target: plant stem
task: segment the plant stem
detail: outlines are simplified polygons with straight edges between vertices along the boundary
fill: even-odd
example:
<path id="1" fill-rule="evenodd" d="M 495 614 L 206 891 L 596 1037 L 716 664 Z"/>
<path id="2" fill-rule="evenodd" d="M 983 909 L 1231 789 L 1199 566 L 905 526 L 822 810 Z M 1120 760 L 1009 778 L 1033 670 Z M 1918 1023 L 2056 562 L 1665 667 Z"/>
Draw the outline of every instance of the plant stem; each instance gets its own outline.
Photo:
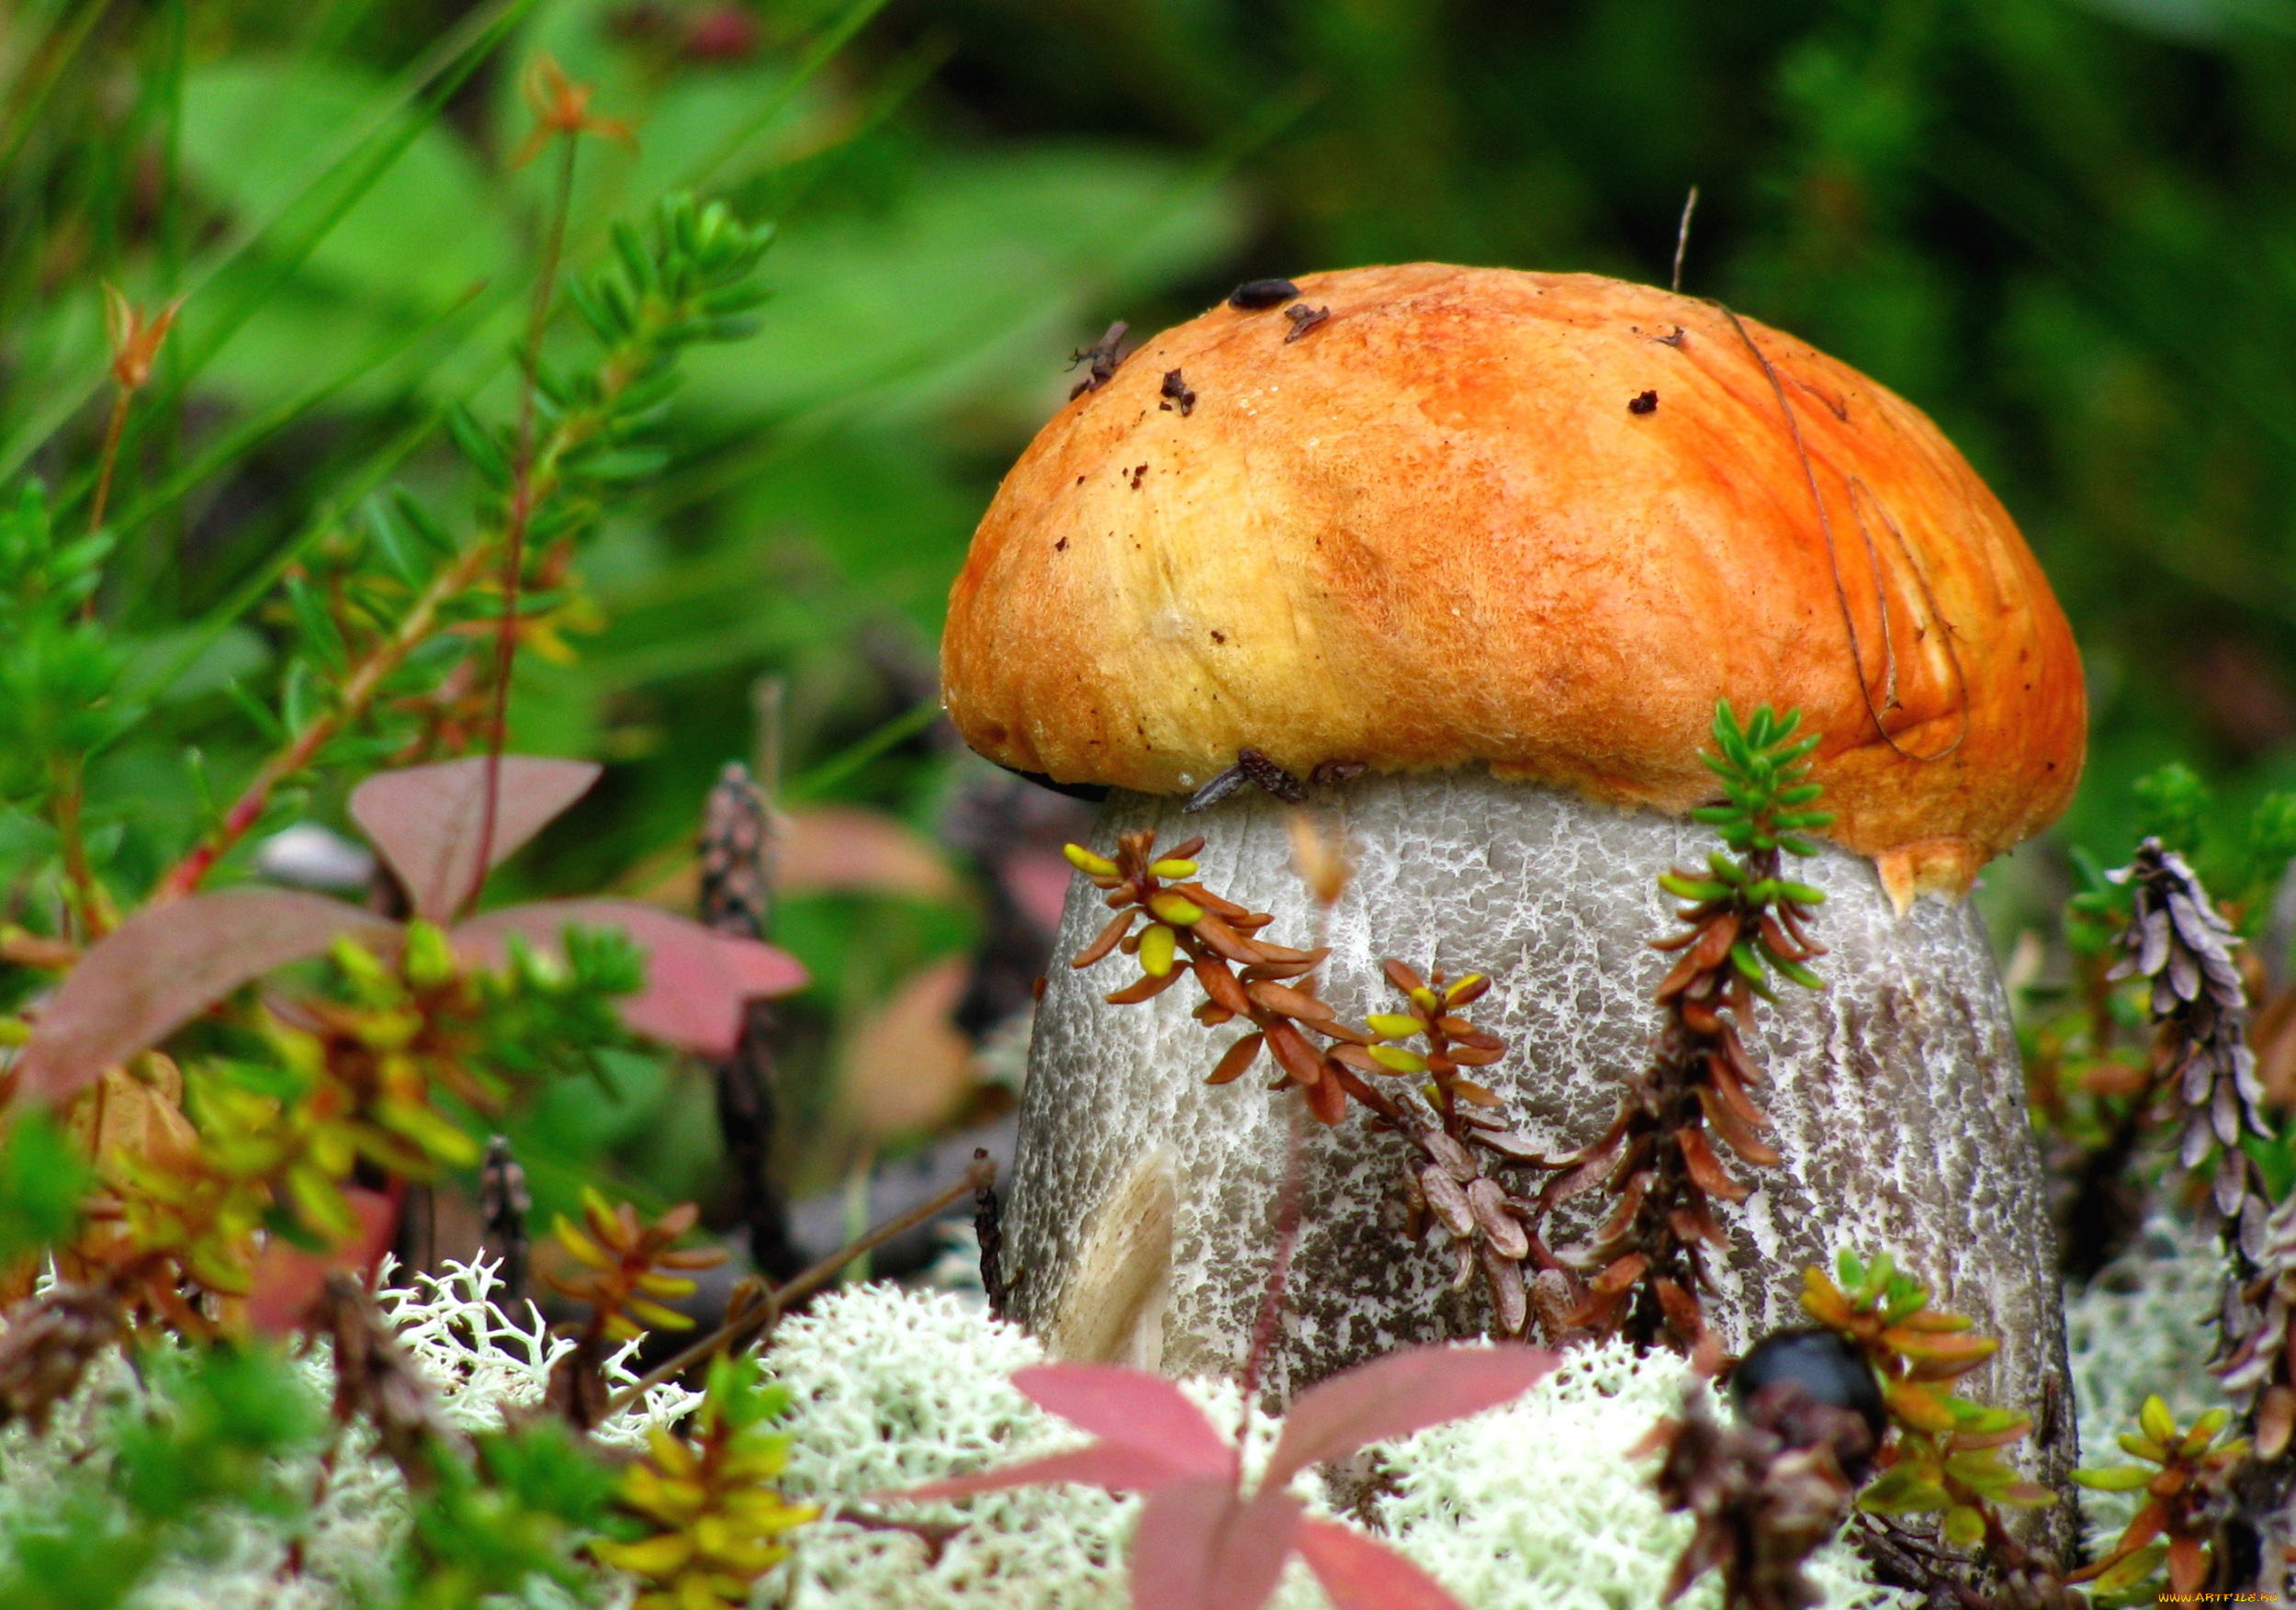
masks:
<path id="1" fill-rule="evenodd" d="M 51 761 L 53 790 L 52 812 L 59 840 L 60 856 L 73 892 L 73 905 L 78 914 L 82 944 L 94 943 L 109 929 L 107 904 L 87 858 L 82 821 L 83 784 L 82 762 L 75 757 L 55 756 Z"/>
<path id="2" fill-rule="evenodd" d="M 800 1273 L 638 1379 L 616 1392 L 607 1404 L 607 1413 L 618 1412 L 720 1349 L 735 1345 L 755 1332 L 769 1329 L 790 1304 L 832 1279 L 847 1264 L 935 1216 L 968 1195 L 994 1185 L 996 1171 L 994 1160 L 977 1156 L 962 1180 L 938 1196 L 882 1224 Z"/>
<path id="3" fill-rule="evenodd" d="M 542 265 L 532 302 L 522 365 L 514 481 L 501 576 L 501 614 L 494 647 L 493 685 L 478 848 L 472 884 L 461 903 L 465 907 L 476 903 L 489 870 L 499 810 L 501 763 L 507 738 L 507 710 L 517 637 L 517 616 L 527 534 L 534 504 L 534 414 L 541 348 L 553 306 L 569 209 L 577 149 L 577 139 L 570 133 L 561 136 L 559 166 Z"/>
<path id="4" fill-rule="evenodd" d="M 255 826 L 277 785 L 310 764 L 322 747 L 368 709 L 387 679 L 429 635 L 440 608 L 476 580 L 490 554 L 491 545 L 482 541 L 472 546 L 431 581 L 396 629 L 354 670 L 332 709 L 315 717 L 264 763 L 214 831 L 174 865 L 155 888 L 150 905 L 157 906 L 195 892 L 219 859 Z"/>
<path id="5" fill-rule="evenodd" d="M 1273 1344 L 1300 1221 L 1301 1167 L 1306 1112 L 1304 1096 L 1294 1091 L 1287 1101 L 1289 1124 L 1285 1171 L 1276 1208 L 1276 1248 L 1240 1386 L 1247 1425 Z"/>
<path id="6" fill-rule="evenodd" d="M 123 384 L 117 388 L 113 405 L 110 411 L 99 462 L 98 477 L 92 500 L 88 531 L 91 536 L 100 533 L 132 394 Z M 93 619 L 96 604 L 96 593 L 91 592 L 82 606 L 82 619 Z"/>

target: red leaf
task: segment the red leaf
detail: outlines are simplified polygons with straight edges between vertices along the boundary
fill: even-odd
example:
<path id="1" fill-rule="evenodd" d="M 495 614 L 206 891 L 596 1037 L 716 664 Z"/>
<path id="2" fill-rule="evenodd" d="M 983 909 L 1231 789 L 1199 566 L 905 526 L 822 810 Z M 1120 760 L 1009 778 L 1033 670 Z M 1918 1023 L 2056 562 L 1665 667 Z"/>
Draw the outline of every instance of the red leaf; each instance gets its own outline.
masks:
<path id="1" fill-rule="evenodd" d="M 1249 1504 L 1239 1503 L 1227 1479 L 1204 1479 L 1165 1486 L 1150 1496 L 1142 1509 L 1131 1543 L 1131 1610 L 1259 1610 L 1275 1590 L 1297 1537 L 1300 1519 L 1301 1501 L 1288 1492 L 1263 1489 Z"/>
<path id="2" fill-rule="evenodd" d="M 1556 1367 L 1557 1357 L 1546 1350 L 1515 1344 L 1485 1347 L 1431 1345 L 1401 1350 L 1322 1381 L 1297 1397 L 1287 1413 L 1282 1435 L 1262 1483 L 1279 1488 L 1305 1466 L 1349 1455 L 1367 1444 L 1397 1437 L 1512 1401 Z"/>
<path id="3" fill-rule="evenodd" d="M 1119 1447 L 1143 1450 L 1175 1467 L 1178 1475 L 1213 1477 L 1232 1483 L 1236 1458 L 1232 1446 L 1174 1382 L 1159 1376 L 1122 1366 L 1062 1363 L 1023 1368 L 1012 1377 L 1015 1387 L 1041 1407 Z"/>
<path id="4" fill-rule="evenodd" d="M 1381 1541 L 1351 1527 L 1324 1520 L 1306 1519 L 1300 1524 L 1296 1545 L 1337 1610 L 1462 1610 L 1457 1600 L 1418 1567 Z"/>
<path id="5" fill-rule="evenodd" d="M 647 985 L 642 993 L 621 1003 L 621 1015 L 633 1030 L 656 1040 L 720 1059 L 730 1054 L 738 1038 L 746 999 L 793 993 L 809 982 L 805 968 L 785 952 L 758 941 L 719 934 L 654 906 L 616 900 L 568 900 L 521 905 L 489 912 L 456 928 L 451 936 L 456 951 L 467 958 L 499 964 L 507 934 L 517 932 L 540 950 L 556 953 L 567 925 L 619 929 L 647 952 Z"/>
<path id="6" fill-rule="evenodd" d="M 1187 1479 L 1190 1473 L 1146 1450 L 1103 1443 L 973 1475 L 872 1495 L 872 1499 L 915 1501 L 941 1500 L 1022 1486 L 1075 1482 L 1099 1487 L 1113 1492 L 1148 1491 Z"/>
<path id="7" fill-rule="evenodd" d="M 350 794 L 349 811 L 406 888 L 415 914 L 433 922 L 449 921 L 478 882 L 478 840 L 482 830 L 489 762 L 483 756 L 374 775 Z M 489 870 L 514 853 L 591 786 L 602 770 L 591 762 L 505 755 L 501 757 L 495 820 L 487 855 Z"/>
<path id="8" fill-rule="evenodd" d="M 319 1252 L 299 1247 L 275 1236 L 266 1244 L 256 1263 L 247 1304 L 248 1322 L 260 1333 L 280 1335 L 299 1326 L 332 1271 L 351 1270 L 366 1278 L 389 1247 L 396 1230 L 400 1205 L 396 1196 L 349 1186 L 343 1194 L 361 1222 L 361 1230 L 331 1252 Z"/>
<path id="9" fill-rule="evenodd" d="M 234 990 L 275 968 L 322 953 L 340 934 L 393 934 L 398 926 L 350 905 L 310 893 L 280 889 L 244 889 L 195 895 L 146 908 L 88 951 L 39 1015 L 31 1039 L 16 1065 L 22 1087 L 31 1097 L 59 1103 L 98 1077 L 104 1069 L 151 1047 Z"/>

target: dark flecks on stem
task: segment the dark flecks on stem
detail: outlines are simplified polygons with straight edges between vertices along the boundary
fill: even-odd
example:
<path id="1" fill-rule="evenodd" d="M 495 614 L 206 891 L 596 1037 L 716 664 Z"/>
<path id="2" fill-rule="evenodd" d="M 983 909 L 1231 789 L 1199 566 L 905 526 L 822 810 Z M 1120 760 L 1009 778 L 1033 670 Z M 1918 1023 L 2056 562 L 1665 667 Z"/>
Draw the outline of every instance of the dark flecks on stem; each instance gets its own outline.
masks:
<path id="1" fill-rule="evenodd" d="M 1199 837 L 1158 856 L 1153 832 L 1121 834 L 1114 861 L 1071 844 L 1068 858 L 1099 887 L 1117 914 L 1071 965 L 1091 967 L 1119 951 L 1140 959 L 1141 979 L 1106 997 L 1117 1006 L 1144 1002 L 1189 976 L 1204 995 L 1193 1015 L 1209 1028 L 1244 1019 L 1252 1028 L 1221 1055 L 1206 1082 L 1222 1086 L 1241 1078 L 1266 1056 L 1278 1070 L 1273 1089 L 1300 1089 L 1308 1113 L 1326 1126 L 1342 1121 L 1351 1102 L 1369 1109 L 1376 1126 L 1396 1133 L 1410 1150 L 1402 1171 L 1411 1240 L 1438 1223 L 1452 1238 L 1455 1290 L 1482 1277 L 1502 1334 L 1522 1334 L 1531 1313 L 1524 1265 L 1558 1268 L 1536 1231 L 1539 1204 L 1503 1180 L 1508 1170 L 1542 1165 L 1536 1145 L 1513 1129 L 1499 1098 L 1461 1072 L 1500 1061 L 1505 1045 L 1458 1015 L 1490 988 L 1480 974 L 1428 982 L 1399 961 L 1386 966 L 1408 1009 L 1359 1029 L 1345 1023 L 1317 996 L 1313 974 L 1328 950 L 1299 951 L 1269 943 L 1259 936 L 1274 918 L 1239 906 L 1195 883 Z M 1380 1087 L 1388 1077 L 1424 1078 L 1424 1097 Z M 1385 1042 L 1424 1036 L 1424 1052 Z"/>

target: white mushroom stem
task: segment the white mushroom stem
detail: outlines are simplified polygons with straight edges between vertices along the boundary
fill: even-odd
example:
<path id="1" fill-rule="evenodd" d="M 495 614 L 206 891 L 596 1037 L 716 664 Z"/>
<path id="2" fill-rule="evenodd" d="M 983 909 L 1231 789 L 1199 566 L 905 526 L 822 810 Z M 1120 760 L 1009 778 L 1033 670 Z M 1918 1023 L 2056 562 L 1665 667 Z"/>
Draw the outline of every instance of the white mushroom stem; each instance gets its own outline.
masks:
<path id="1" fill-rule="evenodd" d="M 1925 899 L 1897 916 L 1869 861 L 1832 846 L 1796 872 L 1828 892 L 1818 922 L 1824 993 L 1784 989 L 1780 1005 L 1759 1005 L 1747 1042 L 1771 1080 L 1759 1091 L 1781 1163 L 1733 1170 L 1758 1189 L 1742 1208 L 1716 1204 L 1734 1245 L 1716 1260 L 1708 1318 L 1733 1352 L 1772 1329 L 1801 1323 L 1802 1270 L 1843 1250 L 1887 1252 L 1930 1284 L 1935 1306 L 1971 1316 L 2001 1349 L 1964 1390 L 2034 1415 L 2037 1476 L 2059 1484 L 2075 1453 L 2054 1249 L 2014 1032 L 1982 921 L 1971 906 Z M 1004 1259 L 1017 1315 L 1065 1357 L 1126 1360 L 1175 1374 L 1242 1370 L 1268 1270 L 1288 1126 L 1265 1059 L 1244 1081 L 1213 1088 L 1202 1080 L 1244 1025 L 1207 1030 L 1187 1014 L 1199 997 L 1187 983 L 1142 1006 L 1109 1006 L 1101 998 L 1139 974 L 1120 954 L 1082 973 L 1065 965 L 1108 919 L 1097 892 L 1080 877 L 1072 887 L 1032 1046 Z M 1572 794 L 1460 772 L 1363 779 L 1324 800 L 1359 860 L 1356 875 L 1329 917 L 1322 993 L 1351 1021 L 1397 1007 L 1380 962 L 1491 974 L 1496 985 L 1471 1014 L 1512 1048 L 1480 1076 L 1508 1099 L 1524 1130 L 1558 1154 L 1594 1140 L 1616 1112 L 1623 1080 L 1647 1063 L 1660 1019 L 1650 996 L 1670 962 L 1647 943 L 1674 927 L 1657 873 L 1702 864 L 1715 839 L 1699 826 L 1588 803 Z M 1401 1343 L 1481 1331 L 1488 1320 L 1480 1288 L 1449 1293 L 1450 1256 L 1404 1241 L 1398 1180 L 1405 1148 L 1357 1108 L 1334 1131 L 1311 1125 L 1304 1164 L 1304 1215 L 1268 1382 L 1278 1394 Z M 1182 816 L 1178 800 L 1117 793 L 1104 807 L 1093 847 L 1110 854 L 1118 832 L 1153 827 L 1165 846 L 1202 832 L 1201 882 L 1277 919 L 1266 939 L 1310 944 L 1318 914 L 1294 867 L 1285 806 L 1250 790 L 1199 816 Z M 1580 1239 L 1604 1197 L 1572 1203 L 1550 1241 Z"/>

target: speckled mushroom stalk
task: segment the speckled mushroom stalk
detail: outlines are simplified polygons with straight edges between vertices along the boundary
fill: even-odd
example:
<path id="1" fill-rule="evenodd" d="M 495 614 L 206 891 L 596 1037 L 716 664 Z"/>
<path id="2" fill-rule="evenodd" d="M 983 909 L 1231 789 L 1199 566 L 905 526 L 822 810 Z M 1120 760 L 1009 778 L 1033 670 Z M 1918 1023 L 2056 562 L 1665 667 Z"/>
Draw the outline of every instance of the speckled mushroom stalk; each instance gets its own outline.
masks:
<path id="1" fill-rule="evenodd" d="M 1979 867 L 2061 813 L 2079 771 L 2086 715 L 2078 656 L 2045 580 L 2004 510 L 1929 420 L 1851 368 L 1715 305 L 1610 280 L 1416 265 L 1302 276 L 1290 298 L 1251 296 L 1151 338 L 1064 406 L 1006 478 L 952 592 L 942 668 L 950 716 L 974 749 L 1023 773 L 1111 788 L 1094 848 L 1152 826 L 1165 844 L 1203 834 L 1202 883 L 1275 918 L 1269 939 L 1332 948 L 1319 987 L 1349 1021 L 1393 1008 L 1381 961 L 1492 977 L 1473 1018 L 1514 1048 L 1480 1073 L 1559 1154 L 1595 1141 L 1652 1053 L 1671 911 L 1656 877 L 1716 848 L 1689 815 L 1716 794 L 1700 752 L 1718 699 L 1801 710 L 1832 820 L 1823 853 L 1796 873 L 1828 893 L 1817 919 L 1828 988 L 1762 1008 L 1750 1034 L 1779 1161 L 1743 1172 L 1755 1194 L 1721 1216 L 1733 1244 L 1705 1306 L 1727 1346 L 1795 1318 L 1801 1268 L 1844 1247 L 1888 1253 L 2003 1346 L 1972 1394 L 2030 1412 L 2047 1480 L 2072 1457 L 2054 1258 L 2014 1038 L 1981 922 L 1964 898 Z M 1239 1365 L 1267 1265 L 1289 1119 L 1258 1080 L 1205 1086 L 1235 1027 L 1207 1030 L 1183 990 L 1128 1008 L 1102 998 L 1122 978 L 1064 966 L 1108 920 L 1098 891 L 1077 880 L 1038 1022 L 1003 1260 L 1018 1314 L 1061 1353 L 1197 1371 Z M 1280 1391 L 1402 1340 L 1479 1329 L 1480 1293 L 1451 1294 L 1452 1261 L 1403 1237 L 1397 1147 L 1356 1111 L 1308 1139 L 1304 1223 L 1270 1382 Z M 1187 817 L 1182 802 L 1248 749 L 1322 787 L 1311 805 L 1343 828 L 1359 866 L 1321 935 L 1281 808 L 1254 787 Z M 1548 1237 L 1557 1246 L 1587 1231 L 1594 1200 L 1571 1203 Z"/>
<path id="2" fill-rule="evenodd" d="M 1925 897 L 1900 917 L 1865 859 L 1830 846 L 1802 872 L 1824 888 L 1825 992 L 1790 995 L 1759 1016 L 1750 1048 L 1764 1065 L 1777 1165 L 1744 1172 L 1755 1194 L 1727 1220 L 1733 1242 L 1706 1309 L 1731 1349 L 1798 1317 L 1799 1270 L 1844 1248 L 1883 1247 L 1936 1278 L 1939 1299 L 2001 1339 L 1986 1395 L 2037 1409 L 2038 1445 L 2054 1479 L 2073 1458 L 2068 1404 L 2054 1256 L 2014 1033 L 1983 924 L 1970 904 Z M 1476 1018 L 1511 1044 L 1504 1061 L 1479 1072 L 1541 1144 L 1559 1154 L 1600 1136 L 1658 1027 L 1650 996 L 1672 960 L 1649 948 L 1671 916 L 1656 874 L 1703 861 L 1713 838 L 1698 826 L 1466 772 L 1357 780 L 1319 802 L 1358 853 L 1359 868 L 1328 918 L 1322 995 L 1352 1021 L 1392 1007 L 1383 958 L 1492 975 Z M 1117 1359 L 1181 1374 L 1240 1369 L 1267 1271 L 1289 1120 L 1261 1077 L 1213 1087 L 1203 1081 L 1237 1030 L 1205 1030 L 1183 990 L 1127 1009 L 1104 1003 L 1113 978 L 1057 964 L 1039 1012 L 1006 1227 L 1006 1274 L 1025 1270 L 1013 1313 L 1066 1357 Z M 1398 1144 L 1360 1112 L 1307 1133 L 1301 1226 L 1269 1383 L 1280 1392 L 1401 1343 L 1481 1331 L 1490 1319 L 1480 1288 L 1451 1293 L 1451 1260 L 1403 1239 Z M 1202 880 L 1277 917 L 1268 934 L 1313 936 L 1322 916 L 1296 873 L 1287 806 L 1249 790 L 1200 815 L 1182 816 L 1180 799 L 1118 793 L 1104 806 L 1094 845 L 1109 850 L 1118 832 L 1150 827 L 1166 842 L 1203 833 Z M 1096 889 L 1076 880 L 1055 951 L 1076 954 L 1107 920 Z M 1593 1219 L 1566 1211 L 1554 1240 L 1569 1241 Z"/>

